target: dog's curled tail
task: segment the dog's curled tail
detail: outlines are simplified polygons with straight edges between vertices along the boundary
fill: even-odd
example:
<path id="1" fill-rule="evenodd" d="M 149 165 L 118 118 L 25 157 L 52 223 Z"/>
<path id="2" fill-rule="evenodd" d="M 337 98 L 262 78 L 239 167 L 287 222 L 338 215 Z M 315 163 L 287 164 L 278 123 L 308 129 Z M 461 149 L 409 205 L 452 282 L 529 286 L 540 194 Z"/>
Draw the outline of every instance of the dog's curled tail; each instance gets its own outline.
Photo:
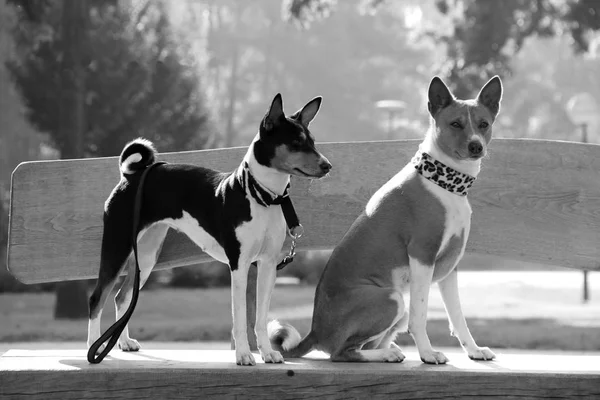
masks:
<path id="1" fill-rule="evenodd" d="M 269 339 L 274 349 L 281 352 L 284 358 L 298 358 L 304 356 L 312 350 L 317 342 L 315 335 L 312 331 L 302 340 L 298 331 L 291 325 L 287 323 L 282 323 L 276 320 L 268 322 L 267 330 Z"/>
<path id="2" fill-rule="evenodd" d="M 156 150 L 151 142 L 142 138 L 138 138 L 125 145 L 125 146 L 120 156 L 119 163 L 119 168 L 123 176 L 133 174 L 146 168 L 154 163 L 156 158 Z"/>

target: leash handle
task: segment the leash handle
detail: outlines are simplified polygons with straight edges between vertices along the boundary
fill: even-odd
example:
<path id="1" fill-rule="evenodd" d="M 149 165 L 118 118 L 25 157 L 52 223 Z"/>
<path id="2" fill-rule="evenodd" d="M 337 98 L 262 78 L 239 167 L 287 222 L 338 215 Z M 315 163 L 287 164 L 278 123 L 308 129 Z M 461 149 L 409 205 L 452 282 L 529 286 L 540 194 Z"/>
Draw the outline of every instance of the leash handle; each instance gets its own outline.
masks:
<path id="1" fill-rule="evenodd" d="M 138 251 L 137 240 L 142 201 L 144 183 L 147 175 L 151 169 L 159 165 L 166 164 L 165 162 L 158 162 L 151 165 L 143 171 L 138 186 L 135 198 L 133 214 L 132 239 L 135 264 L 135 271 L 132 298 L 129 306 L 123 316 L 107 329 L 105 333 L 90 346 L 87 355 L 88 362 L 94 364 L 99 364 L 112 349 L 116 343 L 120 335 L 126 326 L 136 306 L 139 295 L 140 277 L 140 271 L 138 257 Z M 108 342 L 105 348 L 100 354 L 96 355 L 97 350 L 101 347 L 101 345 L 108 340 Z"/>
<path id="2" fill-rule="evenodd" d="M 277 270 L 280 270 L 293 261 L 296 254 L 295 251 L 297 239 L 301 237 L 304 232 L 303 226 L 301 225 L 289 195 L 285 195 L 280 205 L 287 225 L 290 232 L 288 232 L 292 239 L 291 247 L 289 252 L 284 258 L 276 267 Z"/>

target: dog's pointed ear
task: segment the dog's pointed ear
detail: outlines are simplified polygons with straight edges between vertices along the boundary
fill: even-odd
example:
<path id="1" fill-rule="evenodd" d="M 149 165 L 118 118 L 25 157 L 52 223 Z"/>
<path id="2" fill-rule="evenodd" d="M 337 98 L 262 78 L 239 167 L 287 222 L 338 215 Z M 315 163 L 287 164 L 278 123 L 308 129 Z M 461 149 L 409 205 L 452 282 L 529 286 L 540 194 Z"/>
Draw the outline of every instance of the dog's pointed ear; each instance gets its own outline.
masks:
<path id="1" fill-rule="evenodd" d="M 268 131 L 272 130 L 274 126 L 278 124 L 281 118 L 284 117 L 283 102 L 281 94 L 277 93 L 273 100 L 269 109 L 263 119 L 263 124 L 264 128 Z"/>
<path id="2" fill-rule="evenodd" d="M 322 98 L 321 96 L 317 96 L 308 102 L 303 108 L 298 111 L 290 117 L 295 119 L 305 126 L 308 127 L 310 123 L 316 116 L 321 106 Z"/>
<path id="3" fill-rule="evenodd" d="M 496 117 L 500 109 L 500 104 L 502 97 L 503 89 L 501 79 L 496 75 L 487 82 L 482 88 L 479 93 L 477 97 L 477 101 L 487 107 L 494 115 Z"/>
<path id="4" fill-rule="evenodd" d="M 439 77 L 435 76 L 430 83 L 428 91 L 428 109 L 431 115 L 433 116 L 442 109 L 448 106 L 454 101 L 454 97 L 446 85 Z"/>

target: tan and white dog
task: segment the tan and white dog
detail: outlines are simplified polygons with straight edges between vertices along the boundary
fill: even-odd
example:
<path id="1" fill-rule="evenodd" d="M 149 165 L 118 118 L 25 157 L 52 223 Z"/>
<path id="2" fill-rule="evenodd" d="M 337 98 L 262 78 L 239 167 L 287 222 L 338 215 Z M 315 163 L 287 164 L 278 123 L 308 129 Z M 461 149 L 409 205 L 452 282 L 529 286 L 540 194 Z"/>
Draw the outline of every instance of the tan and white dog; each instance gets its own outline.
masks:
<path id="1" fill-rule="evenodd" d="M 497 75 L 482 88 L 476 99 L 457 100 L 438 76 L 432 79 L 428 93 L 428 107 L 431 117 L 431 125 L 413 160 L 376 192 L 333 252 L 317 286 L 311 332 L 303 339 L 291 325 L 272 321 L 269 325 L 269 335 L 273 344 L 287 358 L 300 357 L 315 348 L 330 354 L 332 361 L 360 361 L 401 362 L 405 357 L 394 341 L 398 332 L 408 331 L 415 341 L 421 360 L 426 363 L 442 364 L 448 361 L 444 354 L 433 349 L 426 331 L 426 322 L 430 284 L 438 282 L 450 323 L 450 329 L 470 358 L 478 360 L 491 360 L 496 356 L 489 348 L 477 346 L 466 324 L 459 299 L 456 267 L 464 252 L 470 229 L 471 209 L 467 196 L 468 190 L 480 171 L 481 160 L 487 153 L 487 148 L 492 136 L 492 125 L 499 111 L 503 85 Z M 410 292 L 410 306 L 407 314 L 403 295 Z"/>

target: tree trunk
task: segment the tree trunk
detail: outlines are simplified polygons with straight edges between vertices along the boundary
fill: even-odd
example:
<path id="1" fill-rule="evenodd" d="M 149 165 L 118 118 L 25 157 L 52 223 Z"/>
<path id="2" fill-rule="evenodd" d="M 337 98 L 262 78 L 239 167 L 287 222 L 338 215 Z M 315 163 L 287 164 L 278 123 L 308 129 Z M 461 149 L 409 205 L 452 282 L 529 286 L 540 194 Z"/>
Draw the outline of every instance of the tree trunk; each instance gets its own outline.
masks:
<path id="1" fill-rule="evenodd" d="M 63 1 L 62 22 L 62 33 L 64 41 L 64 51 L 62 73 L 62 90 L 60 94 L 60 129 L 64 132 L 66 137 L 61 147 L 61 159 L 80 158 L 84 156 L 83 147 L 83 137 L 85 126 L 84 118 L 85 94 L 85 69 L 83 63 L 86 40 L 86 27 L 89 14 L 88 0 Z M 56 300 L 54 314 L 54 319 L 82 319 L 88 317 L 87 290 L 86 283 L 81 281 L 67 281 L 56 285 Z"/>

